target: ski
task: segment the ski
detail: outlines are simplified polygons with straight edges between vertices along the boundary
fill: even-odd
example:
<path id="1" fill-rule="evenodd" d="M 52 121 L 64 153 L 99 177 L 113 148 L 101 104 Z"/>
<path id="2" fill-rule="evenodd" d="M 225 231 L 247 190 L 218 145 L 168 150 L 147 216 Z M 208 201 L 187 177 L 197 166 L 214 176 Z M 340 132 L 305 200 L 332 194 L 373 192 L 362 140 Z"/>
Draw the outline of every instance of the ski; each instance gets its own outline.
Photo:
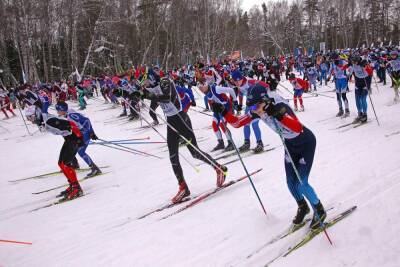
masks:
<path id="1" fill-rule="evenodd" d="M 355 209 L 356 211 L 357 206 L 354 206 L 340 213 L 328 221 L 324 223 L 323 227 L 321 227 L 315 230 L 310 229 L 296 244 L 290 247 L 284 252 L 273 259 L 266 264 L 265 267 L 269 266 L 270 264 L 283 257 L 287 256 L 292 252 L 303 246 L 309 242 L 316 236 L 327 228 L 328 228 L 334 225 L 338 222 L 350 215 Z"/>
<path id="2" fill-rule="evenodd" d="M 161 218 L 160 220 L 162 220 L 166 219 L 183 211 L 200 203 L 209 197 L 228 187 L 229 187 L 247 178 L 247 174 L 234 180 L 232 180 L 224 184 L 220 187 L 210 190 L 209 191 L 202 194 L 197 197 L 192 201 L 183 207 Z M 262 171 L 262 168 L 257 170 L 250 173 L 249 174 L 249 175 L 253 175 L 258 173 Z"/>
<path id="3" fill-rule="evenodd" d="M 164 123 L 160 123 L 156 125 L 150 125 L 152 126 L 148 125 L 142 126 L 131 129 L 128 129 L 136 133 L 138 133 L 152 128 L 153 127 L 157 128 L 157 126 L 161 126 L 165 124 Z"/>
<path id="4" fill-rule="evenodd" d="M 65 187 L 69 185 L 70 184 L 64 184 L 59 186 L 58 186 L 48 189 L 36 192 L 31 193 L 34 194 L 35 194 L 35 195 L 44 193 L 48 192 Z M 81 179 L 77 180 L 80 182 L 82 182 L 91 178 L 92 178 L 103 175 L 110 173 L 111 172 L 103 172 L 100 174 L 89 177 L 85 177 Z"/>
<path id="5" fill-rule="evenodd" d="M 279 234 L 273 238 L 269 241 L 265 243 L 256 250 L 248 255 L 246 258 L 248 259 L 257 254 L 266 247 L 294 233 L 300 229 L 308 223 L 308 222 L 312 219 L 308 218 L 301 223 L 302 224 L 297 225 L 293 225 L 288 229 Z"/>
<path id="6" fill-rule="evenodd" d="M 371 121 L 366 121 L 368 122 L 358 123 L 354 124 L 353 127 L 349 127 L 340 131 L 341 132 L 345 132 L 355 128 L 357 128 L 361 126 L 365 125 Z"/>
<path id="7" fill-rule="evenodd" d="M 216 155 L 221 155 L 217 157 L 216 156 L 215 160 L 219 160 L 231 157 L 237 155 L 236 151 L 231 151 L 229 152 L 223 152 Z M 264 152 L 270 151 L 276 148 L 275 146 L 274 148 L 265 150 L 261 151 L 263 152 L 256 153 L 252 150 L 250 150 L 239 152 L 241 155 L 248 155 L 246 154 L 254 155 L 261 154 Z M 206 163 L 202 162 L 200 163 L 196 164 L 196 166 L 200 166 Z M 268 147 L 270 145 L 268 144 L 263 146 L 265 147 L 264 148 Z M 244 156 L 246 157 L 248 156 Z M 225 153 L 227 154 L 224 154 Z"/>
<path id="8" fill-rule="evenodd" d="M 54 206 L 68 202 L 72 201 L 76 199 L 78 199 L 86 195 L 90 194 L 90 192 L 86 193 L 82 193 L 84 194 L 76 198 L 70 200 L 66 199 L 60 199 L 56 201 L 50 203 L 39 207 L 31 210 L 28 212 L 32 212 L 40 210 L 46 208 Z"/>
<path id="9" fill-rule="evenodd" d="M 400 131 L 396 131 L 389 134 L 386 134 L 385 137 L 390 137 L 391 136 L 400 134 Z"/>
<path id="10" fill-rule="evenodd" d="M 22 179 L 10 180 L 7 182 L 16 182 L 28 180 L 33 179 L 39 179 L 46 178 L 50 176 L 54 176 L 62 174 L 62 172 L 60 171 L 54 171 L 56 172 L 51 172 L 39 175 L 23 178 Z M 89 167 L 85 168 L 76 169 L 75 171 L 78 173 L 91 170 L 91 168 Z M 101 166 L 100 169 L 108 168 L 111 166 Z"/>
<path id="11" fill-rule="evenodd" d="M 332 116 L 334 117 L 331 117 L 323 119 L 316 121 L 318 123 L 326 122 L 332 120 L 339 117 L 335 116 Z"/>
<path id="12" fill-rule="evenodd" d="M 198 194 L 197 196 L 193 196 L 187 197 L 183 199 L 179 202 L 178 203 L 174 203 L 170 202 L 162 206 L 144 214 L 137 218 L 138 219 L 142 219 L 147 217 L 155 213 L 157 213 L 170 208 L 174 207 L 183 203 L 194 199 L 198 197 Z"/>
<path id="13" fill-rule="evenodd" d="M 281 233 L 277 235 L 273 238 L 267 242 L 265 243 L 256 250 L 248 255 L 246 258 L 248 259 L 257 254 L 266 247 L 277 242 L 290 235 L 294 233 L 300 229 L 304 226 L 309 222 L 311 221 L 311 218 L 307 218 L 300 224 L 296 225 L 292 224 L 290 227 Z M 327 209 L 325 210 L 327 211 L 331 210 L 334 208 L 332 207 Z"/>
<path id="14" fill-rule="evenodd" d="M 276 149 L 278 147 L 273 147 L 268 149 L 261 151 L 263 152 L 255 153 L 252 151 L 249 153 L 247 153 L 243 155 L 241 153 L 241 157 L 242 159 L 245 158 L 256 155 L 259 155 Z M 223 165 L 228 165 L 236 162 L 240 160 L 240 158 L 238 157 L 236 158 L 231 160 L 224 163 L 221 164 Z"/>
<path id="15" fill-rule="evenodd" d="M 357 123 L 349 122 L 351 123 L 347 123 L 331 129 L 329 130 L 335 130 L 339 129 L 352 125 L 356 124 Z"/>

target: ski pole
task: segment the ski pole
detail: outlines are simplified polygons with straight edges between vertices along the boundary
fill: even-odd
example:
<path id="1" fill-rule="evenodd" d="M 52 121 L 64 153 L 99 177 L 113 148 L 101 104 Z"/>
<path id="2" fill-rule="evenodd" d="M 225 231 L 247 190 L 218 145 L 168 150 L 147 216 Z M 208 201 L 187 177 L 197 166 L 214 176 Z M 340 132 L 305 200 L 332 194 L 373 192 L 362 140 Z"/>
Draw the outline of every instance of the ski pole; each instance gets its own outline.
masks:
<path id="1" fill-rule="evenodd" d="M 151 138 L 149 137 L 145 137 L 143 138 L 139 138 L 123 139 L 113 140 L 109 140 L 109 142 L 120 142 L 133 141 L 137 141 L 148 140 Z"/>
<path id="2" fill-rule="evenodd" d="M 296 176 L 300 184 L 303 186 L 303 183 L 300 176 L 296 166 L 295 165 L 291 155 L 286 145 L 285 140 L 282 133 L 282 128 L 278 126 L 278 125 L 275 118 L 271 119 L 273 120 L 276 130 L 277 128 L 278 134 L 283 144 L 286 154 L 288 157 Z M 332 241 L 327 232 L 321 221 L 320 226 L 324 227 L 323 228 L 323 230 L 330 244 L 333 245 Z M 318 217 L 318 213 L 314 214 Z"/>
<path id="3" fill-rule="evenodd" d="M 198 113 L 209 116 L 210 117 L 214 117 L 212 115 L 201 111 L 199 111 L 195 109 L 190 109 Z"/>
<path id="4" fill-rule="evenodd" d="M 107 144 L 115 145 L 115 146 L 130 150 L 137 153 L 141 153 L 141 154 L 153 157 L 160 159 L 162 159 L 162 158 L 152 154 L 138 150 L 131 148 L 123 146 L 119 144 L 110 142 L 106 140 L 98 138 L 100 139 L 97 139 Z"/>
<path id="5" fill-rule="evenodd" d="M 379 94 L 379 89 L 378 85 L 374 76 L 372 76 L 374 80 L 375 85 L 378 92 Z"/>
<path id="6" fill-rule="evenodd" d="M 110 148 L 117 150 L 118 150 L 130 153 L 136 155 L 144 156 L 143 155 L 143 154 L 138 153 L 131 150 L 129 148 L 125 149 L 120 148 L 112 146 L 113 145 L 108 145 L 104 143 L 100 143 L 99 145 Z"/>
<path id="7" fill-rule="evenodd" d="M 380 124 L 375 110 L 372 99 L 369 93 L 368 94 L 369 98 L 373 111 L 378 124 L 379 127 L 380 125 Z"/>
<path id="8" fill-rule="evenodd" d="M 170 124 L 161 116 L 155 112 L 152 108 L 148 106 L 142 101 L 140 101 L 144 103 L 145 107 L 154 112 L 162 121 L 176 133 L 177 133 L 178 136 L 184 140 L 187 144 L 188 145 L 192 146 L 197 152 L 203 156 L 203 157 L 208 158 L 200 149 L 192 144 L 190 140 L 189 140 L 183 136 Z M 210 164 L 221 171 L 223 171 L 219 166 L 210 161 Z M 182 122 L 184 122 L 185 123 L 183 119 L 181 117 Z M 187 125 L 186 127 L 188 127 Z"/>
<path id="9" fill-rule="evenodd" d="M 278 85 L 285 89 L 287 91 L 292 95 L 293 95 L 295 94 L 286 87 L 279 83 L 278 84 Z"/>
<path id="10" fill-rule="evenodd" d="M 230 139 L 230 141 L 231 141 L 236 153 L 237 154 L 242 166 L 245 171 L 246 174 L 255 193 L 260 204 L 265 215 L 267 216 L 267 213 L 262 201 L 255 186 L 251 177 L 245 165 L 238 149 L 234 141 L 233 140 L 231 132 L 227 126 L 225 121 L 223 119 L 221 120 L 224 125 Z"/>
<path id="11" fill-rule="evenodd" d="M 4 240 L 0 239 L 0 242 L 4 242 L 9 243 L 20 244 L 31 245 L 34 243 L 28 242 L 19 241 L 9 240 Z"/>
<path id="12" fill-rule="evenodd" d="M 19 111 L 23 121 L 25 125 L 27 131 L 29 135 L 32 135 L 29 131 L 28 127 L 25 120 L 20 107 L 19 103 L 17 103 L 17 107 Z"/>
<path id="13" fill-rule="evenodd" d="M 368 85 L 366 80 L 364 76 L 363 80 L 364 78 L 365 85 L 367 88 L 367 94 L 368 94 L 371 105 L 376 119 L 378 124 L 379 127 L 380 125 L 380 124 L 375 110 L 372 99 L 369 92 L 368 88 L 367 84 Z M 359 90 L 363 90 L 365 89 L 361 89 Z"/>
<path id="14" fill-rule="evenodd" d="M 162 141 L 158 142 L 144 142 L 128 141 L 124 141 L 116 142 L 112 141 L 111 143 L 111 141 L 108 143 L 117 144 L 121 144 L 119 145 L 126 144 L 164 144 L 167 143 Z M 88 143 L 91 145 L 101 144 L 105 142 L 90 142 L 92 143 Z"/>
<path id="15" fill-rule="evenodd" d="M 143 120 L 158 134 L 161 138 L 167 142 L 167 138 L 162 135 L 147 119 L 143 117 Z M 185 156 L 180 153 L 182 152 L 178 152 L 181 157 L 194 169 L 197 173 L 200 172 L 199 168 L 198 168 L 188 160 Z M 128 105 L 137 112 L 136 108 L 135 108 L 129 103 Z M 145 103 L 144 102 L 140 100 L 140 103 L 147 107 Z M 155 113 L 155 114 L 159 115 L 156 113 Z"/>

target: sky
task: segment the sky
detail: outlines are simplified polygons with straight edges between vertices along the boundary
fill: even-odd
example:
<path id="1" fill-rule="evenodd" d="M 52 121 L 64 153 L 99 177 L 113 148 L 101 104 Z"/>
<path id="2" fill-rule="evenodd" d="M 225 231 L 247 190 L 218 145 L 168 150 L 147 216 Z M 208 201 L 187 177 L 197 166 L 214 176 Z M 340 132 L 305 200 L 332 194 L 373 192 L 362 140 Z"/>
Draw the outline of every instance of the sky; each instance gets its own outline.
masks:
<path id="1" fill-rule="evenodd" d="M 258 5 L 260 7 L 263 2 L 267 2 L 270 0 L 242 0 L 242 8 L 247 11 L 251 9 L 252 6 L 253 8 L 253 5 Z"/>

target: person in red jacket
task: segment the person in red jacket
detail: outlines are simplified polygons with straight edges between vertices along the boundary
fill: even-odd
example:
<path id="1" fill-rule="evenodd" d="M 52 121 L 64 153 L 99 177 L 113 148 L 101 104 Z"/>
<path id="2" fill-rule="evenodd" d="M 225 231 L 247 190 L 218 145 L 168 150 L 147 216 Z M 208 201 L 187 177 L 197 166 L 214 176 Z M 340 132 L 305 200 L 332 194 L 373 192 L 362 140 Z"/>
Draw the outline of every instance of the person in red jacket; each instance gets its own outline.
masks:
<path id="1" fill-rule="evenodd" d="M 16 115 L 11 108 L 11 105 L 9 97 L 4 93 L 0 93 L 0 107 L 3 113 L 5 114 L 7 120 L 9 117 L 6 111 L 6 110 L 10 111 L 13 117 L 16 116 Z"/>
<path id="2" fill-rule="evenodd" d="M 304 111 L 304 107 L 303 102 L 302 95 L 304 91 L 307 91 L 308 87 L 308 82 L 300 78 L 296 78 L 294 74 L 292 72 L 289 76 L 289 80 L 292 85 L 293 85 L 294 91 L 294 111 Z M 298 98 L 300 105 L 300 109 L 298 109 L 297 100 Z"/>

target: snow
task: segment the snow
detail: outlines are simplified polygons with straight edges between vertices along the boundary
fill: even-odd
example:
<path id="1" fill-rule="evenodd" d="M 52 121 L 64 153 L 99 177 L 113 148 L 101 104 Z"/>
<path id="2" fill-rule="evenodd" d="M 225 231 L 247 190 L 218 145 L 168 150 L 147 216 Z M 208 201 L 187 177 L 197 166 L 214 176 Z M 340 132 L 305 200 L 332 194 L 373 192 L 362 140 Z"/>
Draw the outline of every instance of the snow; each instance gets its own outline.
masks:
<path id="1" fill-rule="evenodd" d="M 262 172 L 252 177 L 256 187 L 267 210 L 267 217 L 262 211 L 249 182 L 245 180 L 230 187 L 189 209 L 164 220 L 159 220 L 181 206 L 154 214 L 140 221 L 136 218 L 166 203 L 178 189 L 168 156 L 160 144 L 135 145 L 134 148 L 161 156 L 162 160 L 130 154 L 100 146 L 90 146 L 88 152 L 99 166 L 110 165 L 109 173 L 81 183 L 87 195 L 70 202 L 32 212 L 30 210 L 54 201 L 58 190 L 36 195 L 30 193 L 67 183 L 62 175 L 13 183 L 7 181 L 57 170 L 58 154 L 63 141 L 61 137 L 38 132 L 28 137 L 22 119 L 0 120 L 0 136 L 2 151 L 0 155 L 0 239 L 34 242 L 32 246 L 0 242 L 0 266 L 262 266 L 300 238 L 307 229 L 302 229 L 291 236 L 269 246 L 248 260 L 246 256 L 288 227 L 297 207 L 286 186 L 283 162 L 283 148 L 277 135 L 261 123 L 264 142 L 277 149 L 263 154 L 245 158 L 244 161 L 250 172 L 263 167 Z M 337 111 L 337 100 L 323 96 L 304 98 L 306 111 L 298 114 L 303 123 L 314 132 L 317 138 L 317 148 L 310 180 L 325 207 L 335 207 L 327 213 L 329 217 L 353 205 L 359 206 L 354 213 L 328 230 L 335 245 L 331 246 L 323 235 L 319 235 L 306 245 L 288 256 L 275 262 L 272 266 L 400 266 L 400 205 L 400 170 L 399 166 L 400 134 L 385 136 L 400 130 L 400 104 L 392 105 L 393 89 L 380 83 L 378 92 L 374 84 L 372 97 L 381 127 L 376 123 L 370 104 L 368 112 L 370 123 L 348 131 L 333 129 L 352 120 L 355 115 L 354 91 L 348 94 L 352 116 L 346 119 L 333 118 Z M 99 137 L 108 140 L 148 137 L 153 141 L 164 141 L 151 129 L 140 132 L 132 132 L 141 122 L 125 124 L 118 122 L 104 123 L 120 114 L 120 109 L 104 109 L 112 106 L 103 104 L 100 98 L 89 100 L 88 109 L 82 112 L 89 116 Z M 215 187 L 216 179 L 214 169 L 202 164 L 198 174 L 181 158 L 186 179 L 193 196 Z M 210 137 L 198 145 L 205 151 L 209 151 L 217 143 L 211 130 L 202 128 L 211 124 L 210 117 L 191 111 L 190 115 L 197 137 Z M 229 180 L 243 175 L 244 171 L 239 162 L 229 165 Z M 242 129 L 231 129 L 237 145 L 241 145 L 243 140 Z M 195 163 L 186 149 L 181 149 L 182 154 Z M 160 133 L 166 134 L 166 126 L 159 126 Z M 291 96 L 282 88 L 282 93 L 286 98 Z M 35 126 L 28 125 L 31 132 L 37 131 Z M 320 87 L 319 91 L 328 91 L 328 87 Z M 81 166 L 87 167 L 79 157 Z M 200 97 L 196 103 L 203 105 Z M 330 92 L 324 92 L 330 96 L 336 96 Z M 77 104 L 69 103 L 75 109 Z M 86 173 L 79 173 L 80 178 Z"/>

